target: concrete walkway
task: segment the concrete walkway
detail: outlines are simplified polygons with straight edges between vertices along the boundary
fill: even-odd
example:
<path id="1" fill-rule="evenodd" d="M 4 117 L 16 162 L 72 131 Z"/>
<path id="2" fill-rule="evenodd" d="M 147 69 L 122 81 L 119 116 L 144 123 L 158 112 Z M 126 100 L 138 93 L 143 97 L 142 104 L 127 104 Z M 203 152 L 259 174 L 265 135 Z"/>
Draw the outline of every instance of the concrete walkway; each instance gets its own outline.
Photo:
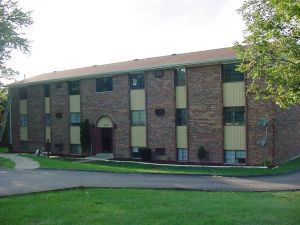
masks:
<path id="1" fill-rule="evenodd" d="M 6 158 L 12 160 L 14 163 L 15 161 L 15 169 L 34 169 L 39 168 L 39 163 L 29 158 L 20 156 L 16 154 L 0 154 L 0 157 Z"/>
<path id="2" fill-rule="evenodd" d="M 0 169 L 0 196 L 28 193 L 79 187 L 107 187 L 130 188 L 154 188 L 163 189 L 167 188 L 195 190 L 220 191 L 272 191 L 295 190 L 300 190 L 300 171 L 283 175 L 271 176 L 263 176 L 242 178 L 232 177 L 219 177 L 199 175 L 185 175 L 149 174 L 127 173 L 94 172 L 84 171 L 52 170 L 41 169 L 31 170 Z"/>

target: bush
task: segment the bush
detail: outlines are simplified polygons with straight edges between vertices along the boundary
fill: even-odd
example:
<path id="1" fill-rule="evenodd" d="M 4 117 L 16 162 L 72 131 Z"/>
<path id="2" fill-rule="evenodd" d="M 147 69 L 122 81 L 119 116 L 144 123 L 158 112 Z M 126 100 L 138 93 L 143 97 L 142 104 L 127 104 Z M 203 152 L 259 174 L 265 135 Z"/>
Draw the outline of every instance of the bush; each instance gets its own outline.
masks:
<path id="1" fill-rule="evenodd" d="M 141 157 L 143 161 L 150 161 L 151 159 L 151 148 L 142 147 L 144 148 L 139 148 L 139 152 Z"/>
<path id="2" fill-rule="evenodd" d="M 207 158 L 208 152 L 204 149 L 205 148 L 201 145 L 198 150 L 198 158 L 201 160 Z"/>

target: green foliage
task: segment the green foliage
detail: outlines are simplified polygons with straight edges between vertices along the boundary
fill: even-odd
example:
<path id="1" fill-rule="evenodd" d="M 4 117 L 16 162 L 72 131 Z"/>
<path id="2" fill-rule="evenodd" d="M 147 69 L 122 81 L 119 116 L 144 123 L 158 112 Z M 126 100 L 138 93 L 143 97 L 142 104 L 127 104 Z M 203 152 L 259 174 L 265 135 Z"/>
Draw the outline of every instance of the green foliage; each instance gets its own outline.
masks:
<path id="1" fill-rule="evenodd" d="M 80 125 L 80 136 L 81 146 L 84 153 L 87 153 L 90 149 L 91 142 L 90 133 L 90 124 L 88 119 L 85 119 Z"/>
<path id="2" fill-rule="evenodd" d="M 0 124 L 2 124 L 7 106 L 8 94 L 7 88 L 0 87 Z M 5 129 L 2 137 L 1 144 L 7 145 L 8 143 L 8 139 L 9 125 L 9 121 L 7 120 L 5 125 Z"/>
<path id="3" fill-rule="evenodd" d="M 15 167 L 15 163 L 12 161 L 8 159 L 1 157 L 1 154 L 0 157 L 0 168 L 13 168 Z"/>
<path id="4" fill-rule="evenodd" d="M 206 159 L 208 155 L 208 153 L 202 145 L 201 145 L 198 150 L 198 158 L 201 160 Z"/>
<path id="5" fill-rule="evenodd" d="M 151 148 L 141 147 L 140 149 L 139 147 L 139 152 L 141 157 L 143 161 L 150 161 L 151 159 Z"/>
<path id="6" fill-rule="evenodd" d="M 11 0 L 2 0 L 0 3 L 0 71 L 1 73 L 0 78 L 10 79 L 19 73 L 13 69 L 6 66 L 6 62 L 10 60 L 12 56 L 12 52 L 15 50 L 18 50 L 24 53 L 29 53 L 30 49 L 30 42 L 24 36 L 23 29 L 29 26 L 33 23 L 31 16 L 31 12 L 23 12 L 18 6 L 18 2 Z"/>
<path id="7" fill-rule="evenodd" d="M 245 35 L 243 43 L 235 43 L 234 47 L 238 57 L 242 62 L 239 70 L 247 75 L 252 81 L 248 88 L 248 92 L 256 94 L 257 99 L 271 99 L 281 107 L 285 108 L 300 103 L 300 4 L 299 0 L 246 0 L 243 5 L 238 11 L 243 17 L 246 27 Z"/>

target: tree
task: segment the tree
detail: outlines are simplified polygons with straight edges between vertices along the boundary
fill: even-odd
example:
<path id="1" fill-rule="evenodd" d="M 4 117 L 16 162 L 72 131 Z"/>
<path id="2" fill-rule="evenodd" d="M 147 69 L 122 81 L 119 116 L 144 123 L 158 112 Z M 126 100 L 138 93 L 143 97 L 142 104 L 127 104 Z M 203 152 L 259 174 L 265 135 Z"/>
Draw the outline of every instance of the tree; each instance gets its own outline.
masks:
<path id="1" fill-rule="evenodd" d="M 238 68 L 239 71 L 244 72 L 251 81 L 247 89 L 248 92 L 255 94 L 258 99 L 271 99 L 279 106 L 285 108 L 300 103 L 300 0 L 247 0 L 238 11 L 242 16 L 246 26 L 244 40 L 242 44 L 236 42 L 234 48 L 237 54 L 237 58 L 241 60 L 241 64 Z"/>
<path id="2" fill-rule="evenodd" d="M 85 119 L 80 125 L 80 137 L 81 145 L 83 152 L 87 153 L 90 148 L 91 144 L 90 131 L 90 124 L 88 119 Z"/>
<path id="3" fill-rule="evenodd" d="M 18 7 L 18 2 L 11 0 L 2 0 L 0 3 L 0 71 L 1 73 L 0 78 L 11 79 L 18 74 L 18 72 L 6 66 L 7 61 L 11 59 L 13 50 L 18 50 L 26 54 L 30 52 L 30 41 L 24 37 L 23 29 L 29 26 L 33 23 L 31 16 L 31 12 L 23 12 L 21 8 Z"/>

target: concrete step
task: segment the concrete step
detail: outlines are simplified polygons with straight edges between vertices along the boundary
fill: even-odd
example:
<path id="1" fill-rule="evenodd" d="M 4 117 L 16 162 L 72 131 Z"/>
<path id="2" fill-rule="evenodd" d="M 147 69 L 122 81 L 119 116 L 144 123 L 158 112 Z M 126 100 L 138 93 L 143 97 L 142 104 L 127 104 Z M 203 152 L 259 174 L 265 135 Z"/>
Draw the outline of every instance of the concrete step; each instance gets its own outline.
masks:
<path id="1" fill-rule="evenodd" d="M 94 158 L 101 159 L 112 159 L 114 157 L 113 154 L 114 153 L 99 153 L 95 155 Z"/>

